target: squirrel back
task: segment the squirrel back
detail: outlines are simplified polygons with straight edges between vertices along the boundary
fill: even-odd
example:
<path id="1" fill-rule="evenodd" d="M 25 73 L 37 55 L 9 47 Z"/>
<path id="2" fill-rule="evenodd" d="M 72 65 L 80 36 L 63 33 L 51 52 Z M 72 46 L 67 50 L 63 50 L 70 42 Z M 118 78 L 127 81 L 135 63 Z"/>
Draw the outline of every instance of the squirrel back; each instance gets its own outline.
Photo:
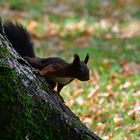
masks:
<path id="1" fill-rule="evenodd" d="M 33 44 L 31 40 L 31 38 L 29 32 L 21 25 L 17 23 L 14 24 L 14 23 L 10 21 L 6 21 L 5 23 L 4 21 L 4 29 L 6 36 L 11 44 L 12 44 L 13 48 L 22 56 L 35 57 L 34 49 Z"/>

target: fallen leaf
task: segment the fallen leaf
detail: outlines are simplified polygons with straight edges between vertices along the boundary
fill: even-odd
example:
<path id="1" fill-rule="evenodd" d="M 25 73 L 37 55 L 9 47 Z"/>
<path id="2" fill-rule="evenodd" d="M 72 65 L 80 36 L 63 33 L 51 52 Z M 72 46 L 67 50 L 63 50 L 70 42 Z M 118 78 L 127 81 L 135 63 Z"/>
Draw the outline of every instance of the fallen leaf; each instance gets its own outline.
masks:
<path id="1" fill-rule="evenodd" d="M 85 36 L 81 37 L 78 37 L 76 41 L 77 43 L 80 47 L 81 48 L 88 46 L 88 44 L 89 44 L 91 39 L 89 38 L 91 37 Z"/>
<path id="2" fill-rule="evenodd" d="M 115 116 L 113 119 L 116 126 L 121 126 L 125 123 L 124 122 L 123 118 L 119 117 L 120 116 Z"/>
<path id="3" fill-rule="evenodd" d="M 81 120 L 82 120 L 83 123 L 87 126 L 91 126 L 93 119 L 92 121 L 92 117 L 89 113 L 88 115 L 83 116 Z"/>
<path id="4" fill-rule="evenodd" d="M 98 133 L 101 131 L 104 131 L 106 127 L 106 125 L 100 122 L 97 124 L 97 130 L 95 130 L 99 132 Z"/>
<path id="5" fill-rule="evenodd" d="M 123 108 L 123 109 L 127 110 L 129 106 L 129 103 L 127 99 L 125 98 L 123 98 L 121 103 Z"/>
<path id="6" fill-rule="evenodd" d="M 123 90 L 121 89 L 125 89 L 131 86 L 131 83 L 128 81 L 127 80 L 124 84 L 120 85 L 120 89 Z"/>
<path id="7" fill-rule="evenodd" d="M 88 95 L 88 97 L 89 99 L 96 95 L 97 91 L 99 88 L 98 84 L 97 86 L 96 86 L 92 89 Z"/>
<path id="8" fill-rule="evenodd" d="M 27 29 L 32 32 L 37 28 L 38 28 L 39 25 L 38 22 L 34 21 L 32 21 L 28 24 Z"/>
<path id="9" fill-rule="evenodd" d="M 130 112 L 128 112 L 129 117 L 130 116 L 135 120 L 140 120 L 140 105 L 135 106 Z"/>
<path id="10" fill-rule="evenodd" d="M 137 75 L 135 74 L 140 74 L 140 64 L 137 64 L 133 62 L 129 63 L 127 63 L 122 65 L 120 72 L 126 76 Z"/>
<path id="11" fill-rule="evenodd" d="M 77 103 L 76 102 L 74 99 L 72 99 L 70 100 L 69 101 L 68 105 L 70 108 Z"/>

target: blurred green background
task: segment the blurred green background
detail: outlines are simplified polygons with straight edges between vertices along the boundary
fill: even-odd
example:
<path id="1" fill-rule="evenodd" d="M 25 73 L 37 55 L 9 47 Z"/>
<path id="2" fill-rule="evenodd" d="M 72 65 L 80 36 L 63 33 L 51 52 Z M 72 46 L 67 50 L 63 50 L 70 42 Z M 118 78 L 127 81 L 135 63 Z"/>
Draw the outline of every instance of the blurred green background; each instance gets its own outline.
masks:
<path id="1" fill-rule="evenodd" d="M 36 55 L 41 57 L 56 56 L 63 57 L 66 61 L 71 62 L 75 53 L 79 54 L 81 59 L 85 59 L 84 58 L 88 52 L 90 56 L 88 66 L 90 70 L 91 79 L 87 82 L 80 82 L 76 80 L 64 88 L 61 93 L 66 103 L 72 110 L 82 120 L 85 125 L 95 132 L 105 140 L 136 140 L 140 139 L 140 63 L 140 0 L 93 0 L 95 1 L 87 0 L 82 0 L 78 1 L 74 0 L 69 1 L 67 0 L 10 0 L 0 0 L 0 14 L 3 20 L 10 20 L 18 22 L 25 26 L 29 31 L 31 33 L 35 48 Z"/>

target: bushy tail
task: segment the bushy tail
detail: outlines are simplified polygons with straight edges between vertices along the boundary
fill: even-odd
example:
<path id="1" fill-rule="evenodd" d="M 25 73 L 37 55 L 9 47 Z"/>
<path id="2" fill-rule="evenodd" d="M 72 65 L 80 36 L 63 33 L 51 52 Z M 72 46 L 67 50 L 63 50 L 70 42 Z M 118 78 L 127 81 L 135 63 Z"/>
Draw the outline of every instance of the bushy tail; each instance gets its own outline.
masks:
<path id="1" fill-rule="evenodd" d="M 16 23 L 15 25 L 14 23 L 10 21 L 6 21 L 5 23 L 4 21 L 4 29 L 7 37 L 10 42 L 16 51 L 22 56 L 35 57 L 35 55 L 32 40 L 31 42 L 31 38 L 29 32 L 21 25 Z"/>

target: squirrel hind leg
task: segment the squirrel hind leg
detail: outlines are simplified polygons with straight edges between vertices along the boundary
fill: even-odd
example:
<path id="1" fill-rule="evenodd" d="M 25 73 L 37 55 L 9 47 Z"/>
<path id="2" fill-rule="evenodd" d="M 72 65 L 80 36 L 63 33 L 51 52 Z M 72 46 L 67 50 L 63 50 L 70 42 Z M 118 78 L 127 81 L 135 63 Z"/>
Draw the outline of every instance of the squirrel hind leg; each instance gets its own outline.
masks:
<path id="1" fill-rule="evenodd" d="M 64 85 L 58 83 L 57 88 L 57 94 L 60 95 L 60 92 L 64 86 Z"/>
<path id="2" fill-rule="evenodd" d="M 56 82 L 55 82 L 51 80 L 46 77 L 45 78 L 45 79 L 51 87 L 53 90 L 56 86 Z"/>

